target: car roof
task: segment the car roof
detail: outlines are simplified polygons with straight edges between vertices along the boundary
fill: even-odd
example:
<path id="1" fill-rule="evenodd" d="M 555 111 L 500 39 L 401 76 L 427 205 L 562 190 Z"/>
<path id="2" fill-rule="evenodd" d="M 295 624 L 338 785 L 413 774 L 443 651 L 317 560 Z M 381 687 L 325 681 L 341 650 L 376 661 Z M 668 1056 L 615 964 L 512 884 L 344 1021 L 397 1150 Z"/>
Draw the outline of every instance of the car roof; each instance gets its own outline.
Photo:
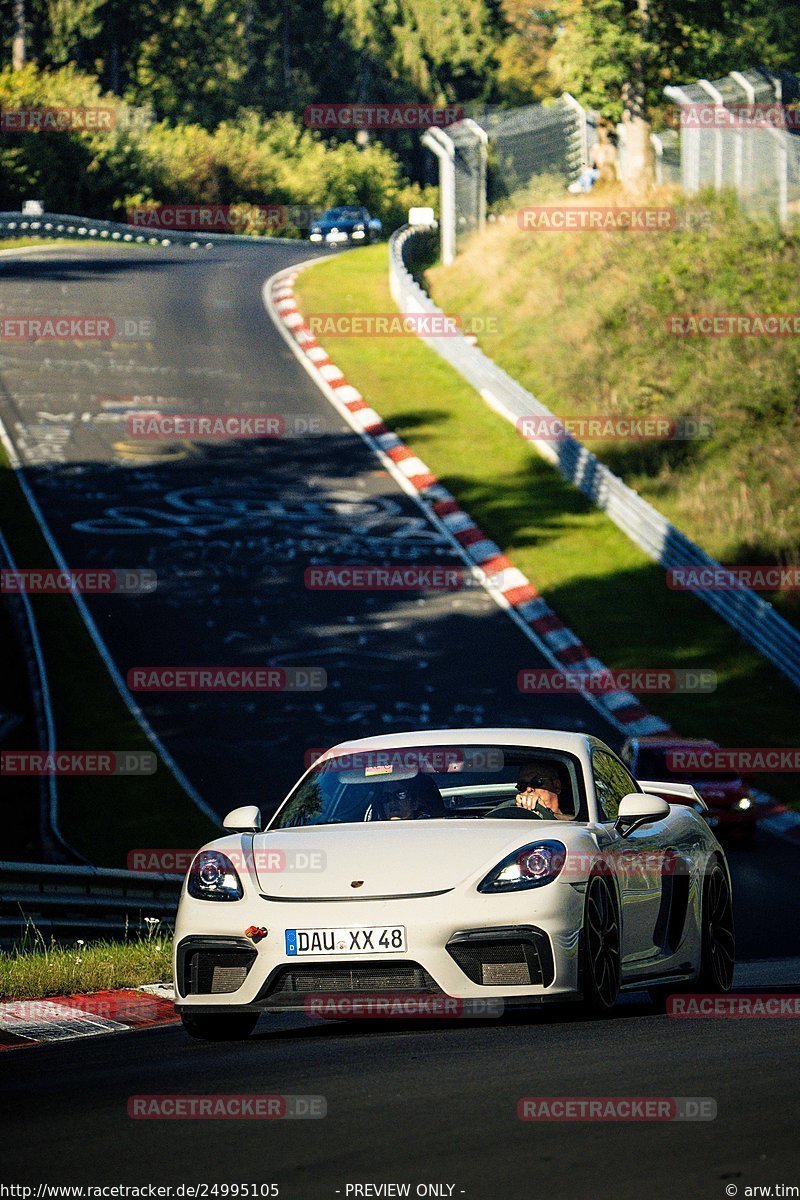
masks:
<path id="1" fill-rule="evenodd" d="M 325 756 L 331 756 L 371 749 L 391 749 L 430 746 L 471 745 L 487 745 L 496 744 L 529 749 L 548 749 L 570 752 L 576 754 L 585 753 L 593 744 L 607 749 L 598 739 L 584 733 L 544 729 L 489 727 L 471 727 L 455 729 L 430 729 L 372 736 L 340 743 L 328 750 Z"/>

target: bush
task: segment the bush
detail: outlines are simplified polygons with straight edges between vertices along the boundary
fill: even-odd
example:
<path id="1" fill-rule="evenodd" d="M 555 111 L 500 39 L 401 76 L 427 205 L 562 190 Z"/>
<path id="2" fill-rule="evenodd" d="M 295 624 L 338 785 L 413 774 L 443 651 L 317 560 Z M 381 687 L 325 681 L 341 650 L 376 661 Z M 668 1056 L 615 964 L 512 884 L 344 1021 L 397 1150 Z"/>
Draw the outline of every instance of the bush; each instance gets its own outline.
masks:
<path id="1" fill-rule="evenodd" d="M 25 198 L 39 198 L 47 211 L 121 219 L 129 207 L 141 204 L 179 203 L 297 205 L 323 208 L 332 204 L 361 203 L 382 220 L 387 231 L 404 222 L 409 205 L 430 202 L 432 194 L 405 179 L 398 157 L 376 140 L 361 149 L 352 142 L 326 142 L 319 133 L 304 128 L 295 117 L 284 113 L 268 120 L 251 111 L 210 131 L 198 125 L 172 125 L 163 121 L 139 127 L 130 122 L 131 110 L 116 97 L 102 94 L 95 79 L 70 67 L 47 72 L 30 65 L 20 72 L 0 71 L 0 110 L 28 107 L 108 107 L 118 115 L 112 131 L 36 132 L 9 133 L 0 152 L 0 209 L 18 209 Z M 260 232 L 257 223 L 249 231 Z"/>

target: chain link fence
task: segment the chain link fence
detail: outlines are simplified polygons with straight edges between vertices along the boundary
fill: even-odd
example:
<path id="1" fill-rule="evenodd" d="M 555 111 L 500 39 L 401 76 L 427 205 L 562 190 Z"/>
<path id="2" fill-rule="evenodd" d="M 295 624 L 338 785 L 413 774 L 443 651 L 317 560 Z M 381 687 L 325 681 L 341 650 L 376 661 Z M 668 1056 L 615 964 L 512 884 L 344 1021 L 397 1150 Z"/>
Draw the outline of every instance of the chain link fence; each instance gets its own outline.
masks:
<path id="1" fill-rule="evenodd" d="M 795 76 L 787 72 L 775 75 L 762 70 L 730 73 L 726 78 L 665 89 L 665 93 L 675 104 L 675 121 L 680 137 L 680 184 L 688 195 L 706 188 L 734 190 L 747 210 L 759 214 L 774 213 L 784 225 L 800 211 L 800 101 L 800 84 Z"/>
<path id="2" fill-rule="evenodd" d="M 532 105 L 517 109 L 484 111 L 442 130 L 438 129 L 424 135 L 422 141 L 439 158 L 442 259 L 449 263 L 467 236 L 484 224 L 487 206 L 498 204 L 524 189 L 538 176 L 548 175 L 560 177 L 566 185 L 577 178 L 587 161 L 588 147 L 592 135 L 590 115 L 570 96 L 566 94 L 549 105 Z"/>
<path id="3" fill-rule="evenodd" d="M 775 214 L 784 224 L 800 212 L 800 83 L 794 74 L 749 69 L 712 82 L 705 80 L 664 90 L 674 106 L 672 125 L 652 136 L 656 182 L 660 185 L 677 184 L 689 195 L 706 188 L 733 189 L 748 211 Z M 439 158 L 441 253 L 444 263 L 451 262 L 466 238 L 484 225 L 487 210 L 527 188 L 537 176 L 559 176 L 566 186 L 577 179 L 587 163 L 595 134 L 595 117 L 566 93 L 555 102 L 508 110 L 485 110 L 451 126 L 424 134 L 423 143 Z M 625 126 L 617 126 L 617 174 L 625 178 Z"/>

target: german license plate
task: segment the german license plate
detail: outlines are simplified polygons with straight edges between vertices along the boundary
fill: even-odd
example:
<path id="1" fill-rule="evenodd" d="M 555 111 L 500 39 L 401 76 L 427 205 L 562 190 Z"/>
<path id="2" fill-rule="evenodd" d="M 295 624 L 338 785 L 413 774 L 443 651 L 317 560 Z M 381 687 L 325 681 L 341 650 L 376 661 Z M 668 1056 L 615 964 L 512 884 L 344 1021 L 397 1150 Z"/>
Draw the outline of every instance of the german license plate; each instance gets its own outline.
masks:
<path id="1" fill-rule="evenodd" d="M 386 953 L 402 953 L 406 951 L 406 929 L 400 926 L 383 927 L 338 927 L 299 929 L 286 929 L 285 942 L 287 956 L 343 955 Z"/>

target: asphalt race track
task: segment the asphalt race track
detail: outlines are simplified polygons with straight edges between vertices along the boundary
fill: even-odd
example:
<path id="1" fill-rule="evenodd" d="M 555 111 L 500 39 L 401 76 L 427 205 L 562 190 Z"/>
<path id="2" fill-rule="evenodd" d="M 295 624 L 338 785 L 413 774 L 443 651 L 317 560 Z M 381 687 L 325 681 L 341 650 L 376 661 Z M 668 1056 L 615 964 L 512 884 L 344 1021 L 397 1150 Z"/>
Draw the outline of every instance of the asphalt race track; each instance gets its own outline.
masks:
<path id="1" fill-rule="evenodd" d="M 454 1184 L 453 1194 L 479 1200 L 545 1198 L 579 1200 L 724 1196 L 726 1186 L 796 1184 L 800 1171 L 796 1119 L 800 1097 L 800 1055 L 791 1020 L 675 1020 L 629 1000 L 610 1021 L 580 1020 L 569 1010 L 511 1014 L 497 1022 L 354 1023 L 313 1021 L 300 1017 L 265 1018 L 247 1044 L 193 1043 L 179 1028 L 165 1028 L 6 1052 L 0 1068 L 3 1109 L 3 1175 L 8 1183 L 279 1183 L 281 1197 L 314 1200 L 345 1194 L 348 1183 Z M 516 1115 L 521 1096 L 709 1096 L 719 1112 L 714 1122 L 635 1124 L 521 1122 Z M 321 1120 L 132 1120 L 126 1115 L 129 1096 L 248 1093 L 324 1096 L 328 1115 Z"/>
<path id="2" fill-rule="evenodd" d="M 8 345 L 2 349 L 0 409 L 48 521 L 71 567 L 155 568 L 160 587 L 149 597 L 86 598 L 104 639 L 123 672 L 138 664 L 322 665 L 329 674 L 325 692 L 292 695 L 138 695 L 146 716 L 198 791 L 218 812 L 251 800 L 270 808 L 301 770 L 304 750 L 349 736 L 425 726 L 516 724 L 591 729 L 617 746 L 619 738 L 580 697 L 545 702 L 516 693 L 517 670 L 545 663 L 513 624 L 479 591 L 424 596 L 314 593 L 304 589 L 303 569 L 316 562 L 454 562 L 451 551 L 314 388 L 272 326 L 259 298 L 262 284 L 276 269 L 308 256 L 307 246 L 207 251 L 57 252 L 0 261 L 3 301 L 41 311 L 105 313 L 147 331 L 108 348 Z M 4 1183 L 125 1184 L 278 1183 L 284 1200 L 355 1196 L 358 1184 L 438 1185 L 436 1195 L 485 1200 L 580 1200 L 744 1196 L 747 1186 L 800 1185 L 800 1039 L 791 1020 L 676 1020 L 637 996 L 627 998 L 611 1020 L 584 1019 L 573 1008 L 508 1013 L 499 1021 L 333 1022 L 294 1016 L 265 1018 L 247 1043 L 201 1044 L 175 1026 L 8 1051 L 0 1055 Z M 797 848 L 762 832 L 755 852 L 731 854 L 742 970 L 736 986 L 757 991 L 800 990 Z M 279 413 L 296 420 L 297 433 L 278 440 L 157 447 L 147 459 L 125 443 L 124 413 L 150 404 L 162 411 Z M 535 1124 L 516 1117 L 521 1096 L 711 1097 L 718 1110 L 713 1122 Z M 133 1120 L 126 1115 L 129 1096 L 258 1093 L 323 1096 L 328 1115 L 322 1120 L 241 1121 Z"/>
<path id="3" fill-rule="evenodd" d="M 8 309 L 112 316 L 117 328 L 145 331 L 113 344 L 8 343 L 0 367 L 0 413 L 19 453 L 46 519 L 71 568 L 147 568 L 158 572 L 157 591 L 145 596 L 86 597 L 87 604 L 123 676 L 134 666 L 202 665 L 323 667 L 329 681 L 324 693 L 137 693 L 137 702 L 199 793 L 220 814 L 236 803 L 258 803 L 271 812 L 300 773 L 306 749 L 383 731 L 481 724 L 589 728 L 616 744 L 620 735 L 578 696 L 540 700 L 516 691 L 521 668 L 550 665 L 482 590 L 431 594 L 309 592 L 303 583 L 306 566 L 322 563 L 462 564 L 446 542 L 333 410 L 288 350 L 262 305 L 261 285 L 273 272 L 309 256 L 309 247 L 47 254 L 0 262 L 0 282 Z M 286 420 L 287 437 L 256 441 L 151 444 L 126 438 L 125 415 L 150 408 L 163 412 L 278 414 Z"/>

